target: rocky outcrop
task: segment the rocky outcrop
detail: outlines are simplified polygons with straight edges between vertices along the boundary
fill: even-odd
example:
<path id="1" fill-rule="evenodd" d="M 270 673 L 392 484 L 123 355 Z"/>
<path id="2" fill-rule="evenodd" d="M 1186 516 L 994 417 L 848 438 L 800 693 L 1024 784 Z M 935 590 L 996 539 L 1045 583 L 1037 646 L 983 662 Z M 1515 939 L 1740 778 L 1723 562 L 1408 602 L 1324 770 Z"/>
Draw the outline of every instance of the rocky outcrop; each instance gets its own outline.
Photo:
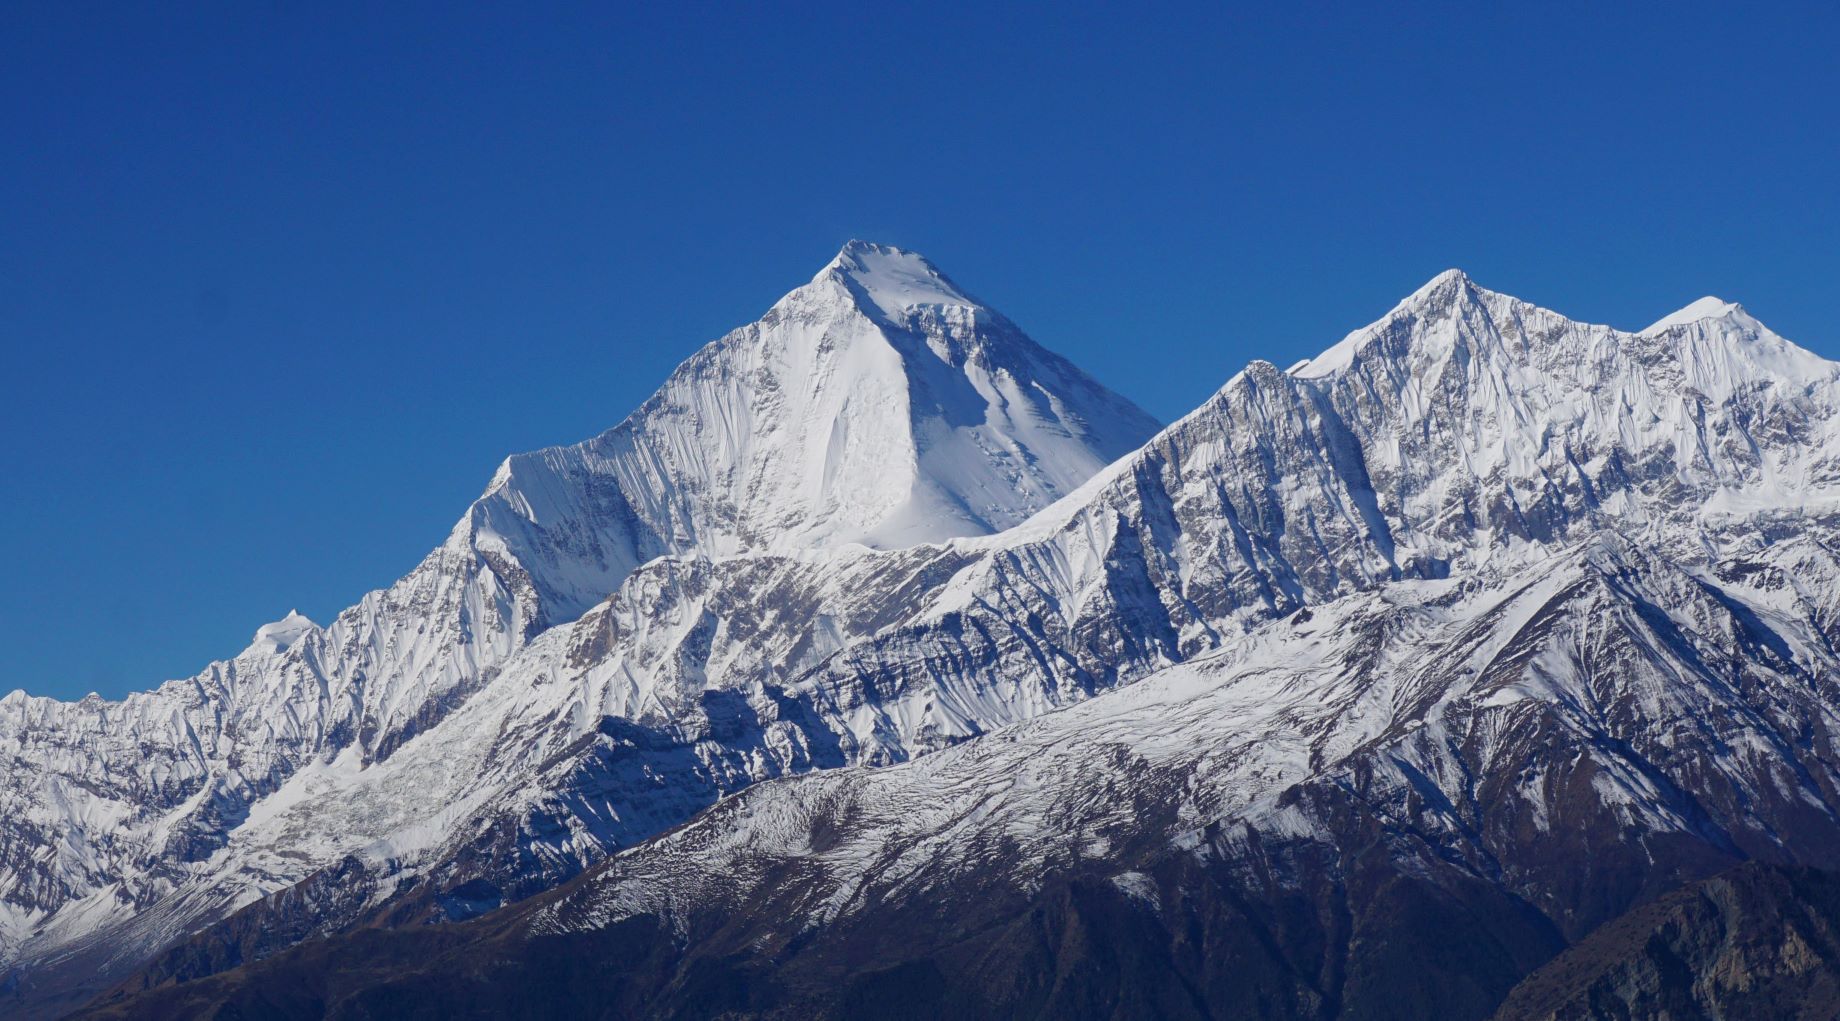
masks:
<path id="1" fill-rule="evenodd" d="M 1622 1021 L 1705 1018 L 1736 1021 L 1840 1017 L 1840 874 L 1749 864 L 1667 895 L 1603 926 L 1519 983 L 1495 1016 L 1499 1021 L 1567 1021 L 1604 1018 Z"/>

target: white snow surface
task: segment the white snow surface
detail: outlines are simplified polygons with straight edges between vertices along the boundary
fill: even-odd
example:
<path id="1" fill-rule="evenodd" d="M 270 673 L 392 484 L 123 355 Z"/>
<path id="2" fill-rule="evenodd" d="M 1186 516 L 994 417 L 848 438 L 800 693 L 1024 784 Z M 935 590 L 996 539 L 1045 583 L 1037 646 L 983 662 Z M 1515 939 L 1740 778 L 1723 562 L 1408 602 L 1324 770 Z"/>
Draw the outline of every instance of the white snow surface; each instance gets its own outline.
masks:
<path id="1" fill-rule="evenodd" d="M 1495 684 L 1414 659 L 1428 643 L 1492 664 L 1524 616 L 1639 569 L 1660 604 L 1703 632 L 1722 610 L 1698 586 L 1722 570 L 1736 602 L 1780 622 L 1806 663 L 1828 663 L 1813 622 L 1840 619 L 1833 521 L 1840 504 L 1840 367 L 1793 346 L 1738 310 L 1714 311 L 1639 334 L 1584 324 L 1443 273 L 1380 319 L 1288 373 L 1256 361 L 1193 413 L 1153 436 L 1143 415 L 1035 345 L 913 253 L 855 242 L 755 323 L 698 352 L 622 425 L 586 443 L 510 458 L 447 541 L 407 578 L 274 652 L 243 656 L 124 702 L 0 698 L 0 807 L 20 822 L 0 833 L 0 951 L 30 964 L 86 940 L 130 960 L 350 855 L 389 883 L 445 871 L 480 833 L 508 832 L 558 877 L 642 841 L 755 782 L 827 766 L 863 764 L 733 798 L 632 860 L 692 847 L 704 864 L 672 864 L 718 885 L 732 861 L 707 847 L 794 846 L 802 791 L 876 791 L 870 815 L 941 861 L 965 852 L 951 820 L 991 819 L 1018 839 L 1063 840 L 1050 791 L 1104 767 L 1093 741 L 1205 769 L 1185 818 L 1236 816 L 1302 832 L 1312 824 L 1270 800 L 1276 790 L 1410 724 L 1426 776 L 1454 767 L 1434 754 L 1444 707 L 1501 715 L 1550 704 L 1588 705 L 1562 640 Z M 1717 685 L 1671 689 L 1666 659 L 1627 694 L 1656 718 L 1704 706 Z M 1675 823 L 1628 767 L 1606 764 L 1603 793 L 1659 827 Z M 685 889 L 617 881 L 608 912 L 633 910 Z M 1110 824 L 1076 831 L 1083 848 L 1127 836 Z M 1014 813 L 972 807 L 999 781 Z M 873 855 L 874 826 L 834 855 Z M 1348 672 L 1340 664 L 1375 655 L 1390 668 Z M 1357 621 L 1394 627 L 1364 645 Z M 886 874 L 921 875 L 924 856 Z"/>
<path id="2" fill-rule="evenodd" d="M 1722 318 L 1742 312 L 1741 306 L 1713 296 L 1705 296 L 1658 320 L 1640 332 L 1644 334 L 1660 333 L 1677 326 L 1689 325 L 1707 319 Z"/>
<path id="3" fill-rule="evenodd" d="M 318 627 L 310 619 L 295 610 L 291 610 L 283 618 L 264 625 L 257 630 L 251 644 L 242 655 L 275 655 L 284 653 L 303 636 Z"/>
<path id="4" fill-rule="evenodd" d="M 969 880 L 1030 888 L 1058 870 L 1185 847 L 1218 854 L 1242 831 L 1279 839 L 1333 836 L 1294 794 L 1307 781 L 1355 791 L 1399 832 L 1429 828 L 1456 847 L 1473 838 L 1478 816 L 1506 830 L 1518 814 L 1542 829 L 1564 775 L 1589 777 L 1597 804 L 1563 804 L 1566 812 L 1608 814 L 1641 839 L 1696 832 L 1700 807 L 1677 794 L 1688 788 L 1736 791 L 1740 803 L 1764 804 L 1787 795 L 1827 814 L 1819 779 L 1792 767 L 1797 731 L 1744 702 L 1728 681 L 1760 669 L 1728 645 L 1735 620 L 1759 614 L 1786 639 L 1789 658 L 1833 676 L 1840 667 L 1822 638 L 1760 603 L 1724 601 L 1700 580 L 1610 533 L 1557 550 L 1483 589 L 1450 580 L 1398 583 L 1312 608 L 1311 616 L 1267 623 L 1216 653 L 1155 672 L 1136 684 L 915 760 L 881 769 L 845 768 L 760 784 L 706 812 L 690 825 L 617 856 L 589 883 L 536 915 L 535 932 L 590 930 L 635 914 L 654 914 L 687 934 L 696 917 L 748 905 L 819 927 L 852 912 L 870 912 Z M 1546 762 L 1526 736 L 1541 727 L 1577 736 L 1580 749 Z M 1113 882 L 1154 909 L 1157 887 L 1150 878 L 1121 866 Z M 1477 761 L 1495 767 L 1481 782 L 1505 781 L 1498 794 L 1478 791 Z M 1840 725 L 1840 705 L 1817 706 L 1822 726 Z M 1672 794 L 1656 786 L 1656 762 L 1668 767 Z M 1703 762 L 1685 756 L 1688 746 L 1714 750 Z M 1790 690 L 1802 681 L 1792 672 L 1774 679 Z"/>
<path id="5" fill-rule="evenodd" d="M 853 240 L 808 283 L 776 302 L 761 319 L 701 348 L 623 423 L 589 441 L 509 457 L 441 546 L 395 586 L 369 594 L 322 629 L 296 613 L 261 628 L 248 648 L 198 675 L 112 703 L 95 697 L 71 704 L 15 692 L 0 700 L 0 814 L 13 822 L 0 830 L 0 968 L 31 942 L 42 955 L 95 927 L 62 915 L 104 894 L 115 907 L 93 918 L 142 915 L 224 866 L 248 832 L 293 825 L 297 814 L 281 807 L 381 769 L 398 749 L 488 688 L 533 638 L 601 603 L 638 566 L 661 556 L 712 557 L 858 546 L 888 548 L 1001 530 L 1045 506 L 1154 434 L 1156 422 L 959 290 L 919 254 Z M 313 837 L 288 829 L 273 864 L 240 865 L 230 904 L 276 887 L 353 846 L 421 847 L 440 836 L 438 817 L 384 830 L 333 828 Z"/>

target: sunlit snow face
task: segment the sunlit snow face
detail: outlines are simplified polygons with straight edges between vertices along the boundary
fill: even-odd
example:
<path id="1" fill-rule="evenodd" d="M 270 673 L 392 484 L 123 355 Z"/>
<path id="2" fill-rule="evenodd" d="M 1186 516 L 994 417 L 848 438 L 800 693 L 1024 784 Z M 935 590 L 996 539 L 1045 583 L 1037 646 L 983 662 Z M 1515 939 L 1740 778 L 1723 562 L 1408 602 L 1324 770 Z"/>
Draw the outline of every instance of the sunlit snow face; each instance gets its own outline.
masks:
<path id="1" fill-rule="evenodd" d="M 1682 634 L 1730 633 L 1740 604 L 1778 631 L 1789 662 L 1825 663 L 1814 620 L 1832 593 L 1791 579 L 1827 577 L 1815 514 L 1834 484 L 1835 371 L 1723 303 L 1699 303 L 1637 335 L 1573 322 L 1445 273 L 1379 322 L 1286 373 L 1255 363 L 1194 414 L 1151 439 L 1149 420 L 1034 345 L 911 253 L 855 243 L 765 318 L 704 349 L 631 419 L 591 442 L 511 457 L 448 540 L 413 573 L 319 628 L 295 614 L 262 628 L 242 657 L 123 704 L 0 699 L 0 736 L 35 773 L 6 805 L 39 845 L 82 848 L 29 877 L 66 900 L 12 909 L 45 948 L 134 918 L 88 914 L 117 881 L 191 926 L 350 854 L 387 890 L 492 832 L 506 853 L 565 873 L 668 828 L 751 783 L 790 772 L 917 759 L 911 767 L 846 781 L 906 802 L 885 827 L 923 842 L 960 813 L 957 793 L 996 783 L 986 836 L 1022 842 L 1033 865 L 1120 853 L 1129 810 L 1040 794 L 1119 761 L 1138 779 L 1198 771 L 1161 835 L 1173 841 L 1225 811 L 1299 838 L 1321 827 L 1275 793 L 1379 741 L 1428 777 L 1459 766 L 1437 749 L 1470 721 L 1589 704 L 1568 648 L 1656 623 L 1618 599 L 1663 607 Z M 1669 687 L 1634 663 L 1622 692 L 1631 712 L 1654 714 L 1684 699 L 1716 704 L 1717 688 Z M 1634 774 L 1605 762 L 1599 800 L 1641 826 L 1665 826 Z M 810 852 L 811 832 L 762 815 L 743 829 L 789 854 Z M 1537 655 L 1508 655 L 1536 618 L 1546 621 Z M 1554 824 L 1547 805 L 1529 803 L 1533 829 Z M 163 855 L 187 863 L 178 874 L 146 869 Z M 1724 669 L 1710 641 L 1693 661 Z M 1716 576 L 1729 605 L 1696 586 Z M 835 846 L 864 849 L 867 828 Z"/>

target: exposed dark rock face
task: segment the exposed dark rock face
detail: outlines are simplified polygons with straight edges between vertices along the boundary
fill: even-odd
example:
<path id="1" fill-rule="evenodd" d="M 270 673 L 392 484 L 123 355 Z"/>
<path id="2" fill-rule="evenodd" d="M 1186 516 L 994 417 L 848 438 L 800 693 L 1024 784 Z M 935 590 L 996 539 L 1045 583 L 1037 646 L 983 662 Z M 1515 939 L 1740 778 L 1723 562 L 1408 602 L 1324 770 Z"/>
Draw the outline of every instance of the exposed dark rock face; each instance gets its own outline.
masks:
<path id="1" fill-rule="evenodd" d="M 1840 867 L 1840 824 L 1825 802 L 1834 756 L 1826 745 L 1752 763 L 1729 749 L 1773 746 L 1804 730 L 1792 692 L 1808 650 L 1782 658 L 1717 653 L 1788 639 L 1662 561 L 1613 540 L 1454 604 L 1442 585 L 1330 603 L 1252 633 L 1238 652 L 1174 669 L 1074 707 L 895 767 L 834 769 L 760 784 L 546 894 L 463 925 L 369 930 L 309 943 L 235 971 L 181 983 L 156 974 L 96 1005 L 99 1016 L 380 1016 L 835 1017 L 1058 1017 L 1487 1018 L 1523 978 L 1575 941 L 1676 887 L 1725 871 L 1748 857 Z M 1557 685 L 1540 699 L 1501 696 L 1536 681 Z M 1682 703 L 1706 707 L 1700 726 L 1680 727 Z M 1316 762 L 1293 783 L 1280 763 Z"/>
<path id="2" fill-rule="evenodd" d="M 1230 870 L 1175 858 L 1154 871 L 1152 897 L 1097 876 L 1057 881 L 1036 893 L 916 906 L 793 942 L 765 914 L 741 916 L 705 940 L 681 950 L 658 920 L 641 916 L 579 934 L 530 936 L 522 926 L 531 907 L 462 925 L 360 932 L 339 940 L 309 942 L 258 965 L 132 997 L 106 998 L 81 1017 L 354 1018 L 417 1017 L 1097 1018 L 1332 1017 L 1348 1018 L 1483 1017 L 1519 975 L 1559 947 L 1559 937 L 1539 914 L 1472 880 L 1403 876 L 1378 859 L 1374 870 L 1358 868 L 1351 884 L 1330 880 L 1308 862 L 1298 889 L 1258 888 Z"/>
<path id="3" fill-rule="evenodd" d="M 284 762 L 263 797 L 226 802 L 224 841 L 96 941 L 104 975 L 153 959 L 96 1009 L 121 1015 L 394 1016 L 406 1013 L 646 1016 L 1486 1017 L 1530 971 L 1609 921 L 1744 862 L 1840 869 L 1840 397 L 1840 367 L 1794 348 L 1731 305 L 1636 335 L 1579 323 L 1478 287 L 1457 272 L 1439 276 L 1377 323 L 1289 372 L 1256 361 L 1201 407 L 1049 508 L 1001 533 L 934 545 L 645 549 L 569 621 L 540 615 L 500 660 L 392 701 L 393 739 L 363 730 L 359 752 Z M 1006 334 L 1003 323 L 932 307 L 905 310 L 900 356 L 993 373 L 1001 360 L 957 342 Z M 545 576 L 600 584 L 569 566 L 594 546 L 544 526 Z M 928 421 L 971 427 L 978 407 L 943 397 L 945 378 L 908 391 L 937 399 Z M 485 557 L 493 578 L 551 608 L 564 605 L 511 564 Z M 725 375 L 702 358 L 677 377 L 686 400 Z M 570 500 L 591 523 L 667 512 Z M 760 524 L 745 508 L 698 501 L 703 523 Z M 1003 412 L 1026 434 L 1037 396 L 1004 391 Z M 779 409 L 798 381 L 773 377 L 748 393 Z M 889 314 L 853 306 L 847 322 L 882 335 Z M 793 301 L 759 328 L 775 331 L 814 311 Z M 840 457 L 861 455 L 847 427 L 830 436 Z"/>
<path id="4" fill-rule="evenodd" d="M 1840 1018 L 1840 876 L 1830 872 L 1749 864 L 1661 897 L 1605 925 L 1520 982 L 1496 1014 L 1497 1021 L 1542 1021 L 1718 1019 L 1725 1021 Z"/>

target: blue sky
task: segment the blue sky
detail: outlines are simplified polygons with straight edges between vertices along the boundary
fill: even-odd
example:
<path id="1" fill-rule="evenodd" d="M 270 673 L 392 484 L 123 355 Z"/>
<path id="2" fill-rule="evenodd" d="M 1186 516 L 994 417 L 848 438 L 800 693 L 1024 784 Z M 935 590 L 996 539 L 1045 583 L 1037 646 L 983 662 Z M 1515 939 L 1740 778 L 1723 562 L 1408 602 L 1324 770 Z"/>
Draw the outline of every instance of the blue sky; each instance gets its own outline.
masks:
<path id="1" fill-rule="evenodd" d="M 507 452 L 580 439 L 615 423 L 699 344 L 753 318 L 857 235 L 919 249 L 1038 338 L 1166 420 L 1186 411 L 1254 356 L 1283 364 L 1329 345 L 1445 267 L 1586 320 L 1636 328 L 1707 292 L 1740 301 L 1780 332 L 1827 356 L 1839 355 L 1840 125 L 1835 5 L 1575 4 L 915 7 L 879 5 L 545 6 L 236 4 L 8 4 L 0 12 L 0 425 L 8 570 L 0 594 L 0 687 L 68 697 L 146 688 L 240 649 L 256 626 L 296 606 L 319 621 L 404 572 L 437 543 Z"/>

